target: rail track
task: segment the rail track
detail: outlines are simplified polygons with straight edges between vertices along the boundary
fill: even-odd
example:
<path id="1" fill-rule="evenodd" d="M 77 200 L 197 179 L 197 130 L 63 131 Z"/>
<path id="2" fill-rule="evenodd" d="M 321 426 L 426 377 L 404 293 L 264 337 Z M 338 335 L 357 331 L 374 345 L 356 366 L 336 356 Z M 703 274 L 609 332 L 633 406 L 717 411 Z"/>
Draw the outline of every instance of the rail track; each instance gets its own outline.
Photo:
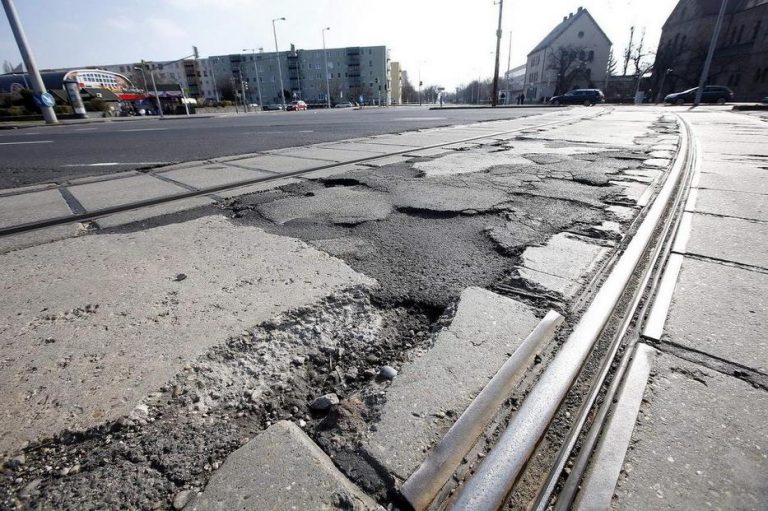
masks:
<path id="1" fill-rule="evenodd" d="M 476 136 L 454 139 L 438 143 L 389 152 L 385 154 L 354 159 L 341 162 L 335 162 L 295 171 L 275 173 L 265 176 L 201 188 L 196 188 L 177 183 L 184 187 L 186 191 L 86 211 L 82 206 L 70 207 L 72 214 L 52 217 L 0 228 L 0 237 L 23 233 L 55 226 L 93 221 L 106 216 L 188 199 L 213 195 L 222 192 L 287 178 L 304 176 L 316 172 L 349 165 L 371 163 L 381 159 L 464 143 L 485 139 L 504 136 L 525 131 L 534 130 L 586 120 L 612 112 L 611 107 L 604 107 L 585 115 L 580 115 L 513 129 L 486 133 Z M 15 193 L 5 193 L 0 198 L 14 197 L 45 190 L 59 190 L 66 200 L 69 196 L 67 185 L 59 185 L 43 189 L 26 190 Z M 153 176 L 163 180 L 162 167 L 148 172 Z M 119 181 L 124 176 L 117 176 L 97 181 L 101 183 L 111 181 Z M 133 175 L 126 173 L 126 178 Z"/>
<path id="2" fill-rule="evenodd" d="M 627 374 L 672 246 L 698 160 L 696 143 L 685 120 L 677 115 L 680 137 L 677 155 L 654 200 L 638 215 L 623 243 L 576 302 L 584 306 L 570 312 L 578 322 L 562 336 L 563 344 L 529 389 L 519 408 L 509 407 L 489 425 L 487 412 L 473 411 L 474 403 L 419 469 L 403 485 L 403 495 L 416 510 L 489 510 L 502 509 L 567 510 L 576 507 L 591 509 L 588 496 L 579 495 L 580 486 L 604 423 L 611 413 L 613 401 Z M 485 431 L 485 438 L 497 438 L 489 452 L 476 462 L 468 461 L 463 469 L 446 475 L 446 468 L 435 469 L 450 457 L 444 453 L 459 448 L 466 454 L 470 449 L 459 445 L 454 429 L 462 431 Z M 542 323 L 548 322 L 548 330 L 554 330 L 553 319 L 548 317 Z M 473 441 L 475 454 L 484 439 Z M 476 400 L 488 400 L 485 389 Z M 495 377 L 486 389 L 499 385 Z M 458 425 L 463 421 L 476 423 Z"/>

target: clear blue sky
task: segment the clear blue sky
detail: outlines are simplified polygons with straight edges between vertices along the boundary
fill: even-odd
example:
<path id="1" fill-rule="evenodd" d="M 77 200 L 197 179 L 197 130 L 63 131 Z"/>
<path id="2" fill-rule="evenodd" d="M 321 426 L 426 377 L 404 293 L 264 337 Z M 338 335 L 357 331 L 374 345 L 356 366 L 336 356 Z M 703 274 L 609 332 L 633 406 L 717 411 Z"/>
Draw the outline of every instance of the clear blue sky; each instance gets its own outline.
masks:
<path id="1" fill-rule="evenodd" d="M 264 47 L 266 51 L 274 50 L 271 19 L 285 16 L 288 20 L 277 25 L 281 50 L 293 43 L 300 48 L 321 48 L 321 28 L 330 25 L 331 31 L 326 33 L 329 47 L 384 45 L 391 47 L 393 60 L 399 60 L 415 80 L 420 67 L 424 81 L 451 88 L 480 76 L 492 75 L 497 9 L 492 0 L 389 0 L 378 2 L 355 0 L 153 0 L 94 1 L 16 0 L 18 10 L 39 65 L 45 68 L 124 63 L 142 60 L 176 59 L 190 54 L 192 45 L 198 45 L 202 56 L 235 53 L 245 48 Z M 626 46 L 630 25 L 647 28 L 647 41 L 653 48 L 657 45 L 661 26 L 678 0 L 557 0 L 535 1 L 505 0 L 501 70 L 506 69 L 510 30 L 512 34 L 512 66 L 524 63 L 525 56 L 564 16 L 582 6 L 588 8 L 613 42 L 617 58 Z M 0 23 L 0 59 L 17 63 L 21 60 L 4 14 Z"/>

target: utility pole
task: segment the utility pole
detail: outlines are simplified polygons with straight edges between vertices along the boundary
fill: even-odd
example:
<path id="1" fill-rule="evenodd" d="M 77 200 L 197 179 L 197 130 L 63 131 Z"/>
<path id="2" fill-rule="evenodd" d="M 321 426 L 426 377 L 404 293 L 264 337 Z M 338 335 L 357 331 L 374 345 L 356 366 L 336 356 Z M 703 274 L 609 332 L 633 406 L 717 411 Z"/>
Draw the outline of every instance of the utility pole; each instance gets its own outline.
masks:
<path id="1" fill-rule="evenodd" d="M 322 39 L 324 56 L 325 72 L 326 88 L 326 92 L 327 108 L 331 109 L 331 102 L 329 81 L 328 68 L 327 52 L 326 48 L 325 33 L 326 31 L 330 30 L 330 26 L 322 29 Z"/>
<path id="2" fill-rule="evenodd" d="M 216 102 L 218 103 L 220 102 L 220 98 L 215 73 L 215 67 L 210 57 L 209 58 L 210 68 L 211 74 L 211 78 L 212 78 Z"/>
<path id="3" fill-rule="evenodd" d="M 728 0 L 723 0 L 714 29 L 708 52 L 700 79 L 693 106 L 696 107 L 700 105 L 704 88 L 708 79 L 711 64 L 718 40 L 727 6 Z"/>
<path id="4" fill-rule="evenodd" d="M 287 111 L 284 93 L 285 89 L 284 88 L 282 72 L 279 51 L 276 33 L 275 21 L 284 21 L 287 19 L 284 17 L 278 18 L 272 19 L 273 31 L 275 45 L 276 51 L 276 57 L 278 66 L 279 80 L 281 89 L 280 94 L 281 102 L 283 107 L 283 111 Z"/>
<path id="5" fill-rule="evenodd" d="M 155 81 L 153 69 L 143 60 L 141 62 L 143 68 L 145 68 L 149 71 L 153 87 L 153 89 L 160 118 L 163 118 L 164 116 L 161 103 Z M 182 98 L 184 97 L 183 90 L 181 88 L 182 94 Z M 144 79 L 145 83 L 146 86 L 146 79 Z M 187 114 L 188 116 L 188 109 Z M 143 75 L 143 69 L 142 72 Z"/>
<path id="6" fill-rule="evenodd" d="M 243 49 L 242 52 L 251 51 L 254 55 L 254 64 L 255 74 L 257 86 L 257 90 L 259 101 L 259 110 L 263 111 L 263 104 L 261 88 L 261 83 L 258 66 L 258 59 L 256 55 L 257 49 Z M 262 46 L 258 50 L 259 55 L 263 50 Z"/>
<path id="7" fill-rule="evenodd" d="M 506 100 L 506 104 L 509 104 L 511 100 L 511 62 L 512 40 L 512 30 L 509 33 L 509 40 L 508 61 L 506 77 L 506 90 L 507 88 L 506 96 L 507 94 Z"/>
<path id="8" fill-rule="evenodd" d="M 496 33 L 496 51 L 495 60 L 494 77 L 493 82 L 491 103 L 494 108 L 498 103 L 498 85 L 500 61 L 500 47 L 502 35 L 502 28 L 503 0 L 499 0 L 499 8 L 498 27 Z"/>
<path id="9" fill-rule="evenodd" d="M 31 80 L 34 91 L 43 116 L 47 124 L 57 124 L 58 120 L 53 108 L 52 99 L 47 92 L 38 69 L 33 55 L 27 41 L 25 33 L 21 25 L 13 0 L 2 0 L 5 11 L 10 25 L 26 68 Z M 52 102 L 48 105 L 45 101 Z"/>

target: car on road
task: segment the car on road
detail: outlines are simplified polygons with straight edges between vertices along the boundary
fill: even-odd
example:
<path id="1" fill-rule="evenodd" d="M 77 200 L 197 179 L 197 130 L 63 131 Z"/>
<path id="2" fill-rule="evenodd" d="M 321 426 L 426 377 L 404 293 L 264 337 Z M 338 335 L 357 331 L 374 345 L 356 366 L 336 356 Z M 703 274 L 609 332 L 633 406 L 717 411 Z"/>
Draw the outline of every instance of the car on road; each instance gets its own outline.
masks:
<path id="1" fill-rule="evenodd" d="M 263 110 L 266 111 L 276 111 L 283 110 L 283 106 L 280 104 L 266 104 L 268 105 L 264 105 Z"/>
<path id="2" fill-rule="evenodd" d="M 603 92 L 598 89 L 576 89 L 561 95 L 552 97 L 550 100 L 550 104 L 554 105 L 577 104 L 582 104 L 585 106 L 591 106 L 605 101 Z"/>
<path id="3" fill-rule="evenodd" d="M 335 105 L 334 104 L 334 108 L 352 108 L 356 106 L 354 103 L 350 102 L 342 102 Z"/>
<path id="4" fill-rule="evenodd" d="M 287 111 L 296 111 L 307 110 L 307 105 L 304 101 L 300 100 L 295 100 L 297 101 L 293 101 L 287 105 Z"/>
<path id="5" fill-rule="evenodd" d="M 706 103 L 726 104 L 725 103 L 733 100 L 734 93 L 728 87 L 722 86 L 705 86 L 702 95 L 701 102 Z M 687 103 L 693 103 L 699 88 L 695 87 L 684 91 L 667 95 L 664 99 L 665 103 L 680 105 Z"/>

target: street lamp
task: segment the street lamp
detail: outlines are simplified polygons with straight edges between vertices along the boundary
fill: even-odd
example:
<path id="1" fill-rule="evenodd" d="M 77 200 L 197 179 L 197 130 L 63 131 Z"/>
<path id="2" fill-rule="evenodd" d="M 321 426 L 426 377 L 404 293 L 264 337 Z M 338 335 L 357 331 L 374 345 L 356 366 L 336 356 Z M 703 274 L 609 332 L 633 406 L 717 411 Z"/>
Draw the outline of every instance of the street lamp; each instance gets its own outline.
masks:
<path id="1" fill-rule="evenodd" d="M 259 74 L 258 65 L 258 61 L 254 57 L 254 65 L 256 77 L 258 97 L 259 97 L 259 109 L 263 112 L 263 104 L 261 88 L 261 82 Z M 243 49 L 244 52 L 249 51 L 256 53 L 257 49 Z M 259 47 L 257 51 L 261 52 L 263 51 L 263 47 Z"/>
<path id="2" fill-rule="evenodd" d="M 276 51 L 276 56 L 278 65 L 278 69 L 280 86 L 280 94 L 281 102 L 283 107 L 283 111 L 286 111 L 286 106 L 284 92 L 284 88 L 283 79 L 280 60 L 278 44 L 277 40 L 275 22 L 278 21 L 284 21 L 287 19 L 284 17 L 272 19 L 273 31 L 274 38 Z"/>
<path id="3" fill-rule="evenodd" d="M 329 83 L 327 54 L 325 38 L 325 32 L 330 30 L 330 27 L 326 27 L 322 29 L 322 37 L 324 57 L 325 67 L 326 90 L 327 108 L 331 108 L 330 88 Z"/>
<path id="4" fill-rule="evenodd" d="M 162 107 L 157 89 L 153 71 L 151 68 L 148 68 L 147 62 L 143 61 L 140 63 L 142 64 L 141 68 L 135 67 L 133 69 L 141 69 L 143 78 L 144 76 L 145 89 L 146 91 L 146 78 L 144 72 L 144 68 L 147 67 L 149 71 L 153 87 L 156 103 L 158 111 L 160 118 L 164 118 Z M 182 94 L 183 96 L 183 89 Z"/>

